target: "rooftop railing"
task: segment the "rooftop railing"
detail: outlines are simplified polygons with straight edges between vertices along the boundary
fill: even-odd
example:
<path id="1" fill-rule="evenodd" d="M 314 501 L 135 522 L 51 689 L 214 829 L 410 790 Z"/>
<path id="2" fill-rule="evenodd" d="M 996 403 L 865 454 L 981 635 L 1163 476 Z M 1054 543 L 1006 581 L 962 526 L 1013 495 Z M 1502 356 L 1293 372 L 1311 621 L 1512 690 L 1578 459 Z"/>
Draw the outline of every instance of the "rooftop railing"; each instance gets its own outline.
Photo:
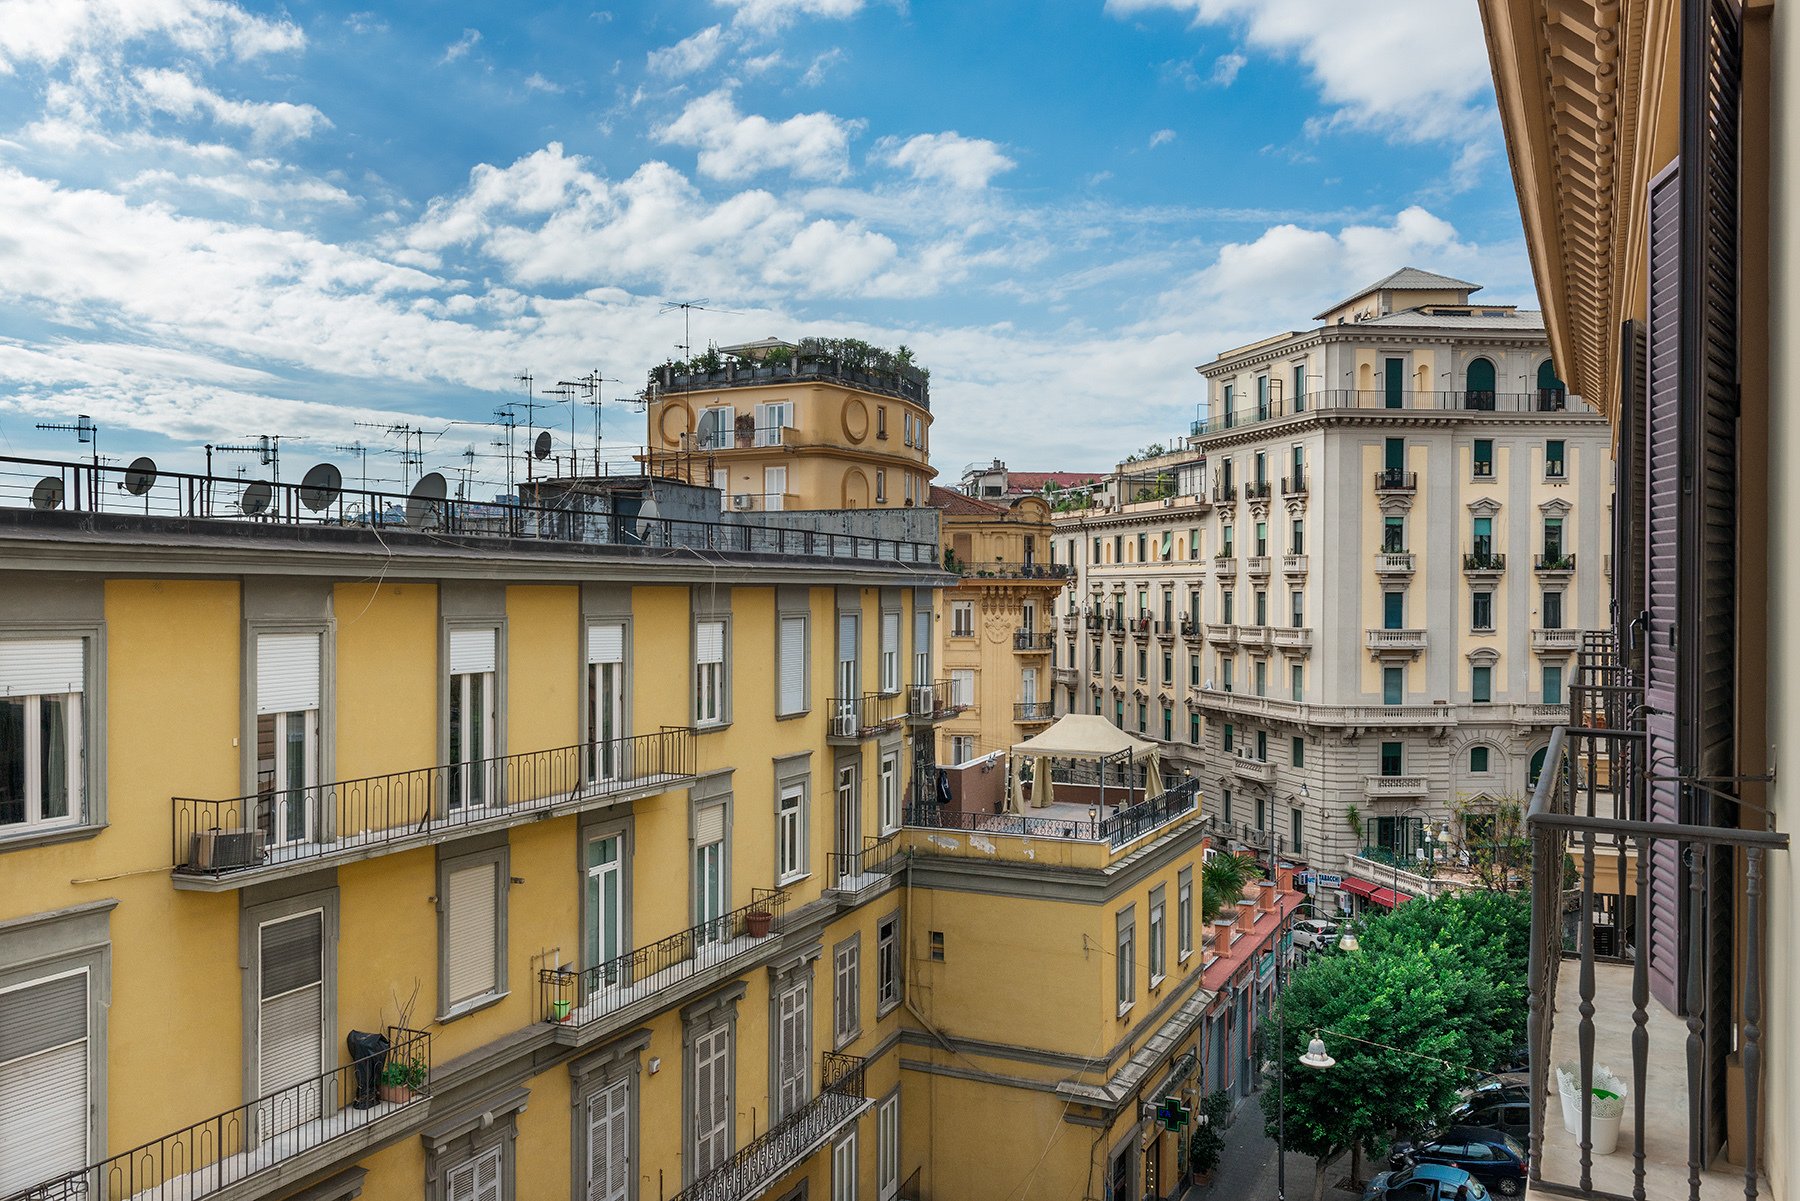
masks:
<path id="1" fill-rule="evenodd" d="M 1029 563 L 989 562 L 964 563 L 947 554 L 945 562 L 946 569 L 964 577 L 989 578 L 1012 578 L 1062 580 L 1072 574 L 1067 564 L 1033 562 Z"/>
<path id="2" fill-rule="evenodd" d="M 914 804 L 906 811 L 905 824 L 912 827 L 968 831 L 988 835 L 1009 835 L 1107 843 L 1116 850 L 1146 833 L 1171 823 L 1194 811 L 1198 805 L 1199 781 L 1189 779 L 1152 797 L 1094 818 L 1039 816 L 1028 814 L 947 811 L 938 806 Z"/>
<path id="3" fill-rule="evenodd" d="M 1349 409 L 1447 412 L 1560 413 L 1574 408 L 1583 413 L 1591 411 L 1577 402 L 1572 404 L 1565 390 L 1543 389 L 1526 392 L 1411 390 L 1371 389 L 1328 389 L 1308 393 L 1297 400 L 1286 397 L 1219 410 L 1191 422 L 1190 436 L 1206 436 L 1314 412 Z"/>
<path id="4" fill-rule="evenodd" d="M 868 1108 L 865 1080 L 866 1061 L 856 1056 L 827 1052 L 822 1055 L 820 1093 L 732 1155 L 728 1161 L 701 1176 L 674 1196 L 673 1201 L 747 1201 L 760 1195 L 830 1141 L 833 1135 Z"/>

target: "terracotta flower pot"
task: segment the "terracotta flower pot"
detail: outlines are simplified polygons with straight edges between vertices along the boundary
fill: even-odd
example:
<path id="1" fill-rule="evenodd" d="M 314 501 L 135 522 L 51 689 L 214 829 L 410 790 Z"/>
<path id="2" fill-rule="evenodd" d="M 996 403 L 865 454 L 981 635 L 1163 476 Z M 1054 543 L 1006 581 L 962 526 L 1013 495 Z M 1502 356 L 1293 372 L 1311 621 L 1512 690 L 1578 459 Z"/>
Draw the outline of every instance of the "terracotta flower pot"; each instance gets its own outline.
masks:
<path id="1" fill-rule="evenodd" d="M 760 938 L 767 936 L 770 931 L 772 923 L 772 914 L 768 912 L 754 911 L 745 915 L 745 926 L 749 937 Z"/>
<path id="2" fill-rule="evenodd" d="M 378 1095 L 383 1102 L 391 1104 L 403 1104 L 413 1099 L 414 1093 L 412 1089 L 403 1085 L 392 1085 L 383 1083 L 378 1086 Z"/>

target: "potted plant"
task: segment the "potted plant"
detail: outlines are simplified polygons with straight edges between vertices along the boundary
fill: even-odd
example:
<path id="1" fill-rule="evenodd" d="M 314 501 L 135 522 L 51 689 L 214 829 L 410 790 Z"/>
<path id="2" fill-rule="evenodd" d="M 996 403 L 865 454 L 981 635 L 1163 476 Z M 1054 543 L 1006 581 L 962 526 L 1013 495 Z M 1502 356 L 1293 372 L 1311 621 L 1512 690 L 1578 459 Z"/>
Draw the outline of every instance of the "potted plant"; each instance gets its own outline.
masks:
<path id="1" fill-rule="evenodd" d="M 566 1022 L 570 1020 L 573 1004 L 570 998 L 574 988 L 574 974 L 573 965 L 561 964 L 556 967 L 558 996 L 551 1003 L 554 1020 L 558 1022 Z"/>
<path id="2" fill-rule="evenodd" d="M 1609 1155 L 1615 1151 L 1628 1088 L 1610 1069 L 1596 1064 L 1593 1069 L 1591 1115 L 1592 1154 Z M 1580 1070 L 1578 1062 L 1568 1061 L 1557 1066 L 1558 1088 L 1566 1132 L 1580 1139 L 1582 1104 L 1579 1082 Z"/>
<path id="3" fill-rule="evenodd" d="M 745 914 L 745 928 L 748 935 L 753 938 L 762 938 L 768 935 L 772 926 L 773 916 L 771 912 L 761 909 L 755 909 Z"/>
<path id="4" fill-rule="evenodd" d="M 391 1055 L 381 1074 L 378 1089 L 381 1101 L 392 1104 L 403 1104 L 412 1100 L 425 1086 L 427 1075 L 426 1066 L 422 1058 L 402 1058 L 397 1055 Z"/>
<path id="5" fill-rule="evenodd" d="M 1230 1097 L 1222 1090 L 1208 1095 L 1201 1100 L 1189 1138 L 1189 1170 L 1197 1184 L 1210 1184 L 1212 1175 L 1221 1161 L 1225 1143 L 1225 1132 L 1230 1127 L 1233 1110 Z"/>

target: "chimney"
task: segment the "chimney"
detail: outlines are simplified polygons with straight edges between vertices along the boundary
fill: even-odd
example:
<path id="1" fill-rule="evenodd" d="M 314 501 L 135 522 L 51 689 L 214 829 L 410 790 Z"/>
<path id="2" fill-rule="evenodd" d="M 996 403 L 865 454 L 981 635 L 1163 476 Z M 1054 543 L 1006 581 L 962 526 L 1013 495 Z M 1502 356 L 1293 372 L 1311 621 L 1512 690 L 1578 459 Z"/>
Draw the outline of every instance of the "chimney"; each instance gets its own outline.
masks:
<path id="1" fill-rule="evenodd" d="M 1292 865 L 1282 864 L 1277 867 L 1276 875 L 1278 888 L 1282 892 L 1292 892 L 1296 890 L 1294 880 L 1296 870 Z"/>
<path id="2" fill-rule="evenodd" d="M 1236 923 L 1235 918 L 1219 917 L 1212 924 L 1214 932 L 1215 953 L 1222 954 L 1227 953 L 1237 935 Z"/>
<path id="3" fill-rule="evenodd" d="M 1241 899 L 1236 902 L 1237 910 L 1237 925 L 1241 932 L 1248 933 L 1252 931 L 1256 920 L 1257 902 L 1250 899 Z"/>
<path id="4" fill-rule="evenodd" d="M 1256 903 L 1259 910 L 1269 910 L 1273 908 L 1277 893 L 1277 885 L 1274 881 L 1263 880 L 1256 883 L 1257 892 Z"/>

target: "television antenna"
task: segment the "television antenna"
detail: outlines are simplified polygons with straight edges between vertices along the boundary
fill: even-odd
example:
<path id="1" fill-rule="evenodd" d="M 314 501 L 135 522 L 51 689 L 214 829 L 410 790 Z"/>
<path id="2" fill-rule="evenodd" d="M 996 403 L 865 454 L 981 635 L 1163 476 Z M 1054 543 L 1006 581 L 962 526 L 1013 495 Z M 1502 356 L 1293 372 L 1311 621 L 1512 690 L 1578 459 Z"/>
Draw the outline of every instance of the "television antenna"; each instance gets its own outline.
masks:
<path id="1" fill-rule="evenodd" d="M 91 444 L 93 448 L 92 457 L 94 467 L 100 466 L 101 458 L 98 448 L 98 426 L 88 414 L 79 414 L 75 423 L 37 423 L 35 428 L 40 431 L 63 432 L 75 432 L 79 444 Z"/>
<path id="2" fill-rule="evenodd" d="M 505 453 L 507 488 L 508 495 L 514 495 L 516 491 L 513 434 L 518 425 L 516 402 L 509 402 L 493 409 L 495 421 L 505 432 L 504 440 L 497 439 L 489 444 L 496 448 L 504 448 Z"/>
<path id="3" fill-rule="evenodd" d="M 666 313 L 679 310 L 682 314 L 684 327 L 683 342 L 676 346 L 683 351 L 683 358 L 692 358 L 691 341 L 691 312 L 695 310 L 733 315 L 743 315 L 736 311 L 711 307 L 705 297 L 699 300 L 675 302 L 667 301 L 662 303 L 659 313 Z"/>
<path id="4" fill-rule="evenodd" d="M 575 474 L 574 462 L 576 455 L 576 419 L 578 408 L 575 398 L 580 392 L 580 387 L 560 381 L 556 386 L 544 389 L 544 395 L 558 397 L 557 403 L 565 403 L 569 404 L 571 457 L 571 477 Z"/>
<path id="5" fill-rule="evenodd" d="M 280 435 L 258 435 L 256 442 L 232 445 L 216 444 L 211 447 L 212 451 L 220 453 L 237 453 L 258 455 L 261 465 L 271 467 L 271 477 L 273 482 L 279 482 L 279 449 Z"/>
<path id="6" fill-rule="evenodd" d="M 535 427 L 535 411 L 537 407 L 534 376 L 527 371 L 514 377 L 515 381 L 523 385 L 526 396 L 523 402 L 526 416 L 524 423 L 529 436 Z M 532 461 L 528 455 L 526 463 L 528 482 L 532 477 Z M 511 447 L 509 432 L 509 456 Z M 512 475 L 509 468 L 509 480 Z M 511 402 L 516 404 L 521 402 Z"/>
<path id="7" fill-rule="evenodd" d="M 573 380 L 558 381 L 559 386 L 576 389 L 587 398 L 581 402 L 593 410 L 593 426 L 595 474 L 599 475 L 600 447 L 603 426 L 602 421 L 603 384 L 607 382 L 621 382 L 615 378 L 603 376 L 598 368 Z M 571 416 L 573 419 L 573 405 L 571 405 Z"/>
<path id="8" fill-rule="evenodd" d="M 402 487 L 408 487 L 411 481 L 410 468 L 415 467 L 423 468 L 423 430 L 409 423 L 383 425 L 379 423 L 355 422 L 358 427 L 379 429 L 390 436 L 398 436 L 401 440 L 399 451 L 402 468 Z"/>
<path id="9" fill-rule="evenodd" d="M 358 441 L 347 445 L 338 445 L 333 448 L 336 452 L 355 456 L 359 460 L 360 482 L 361 492 L 368 493 L 367 461 L 368 449 L 362 442 Z"/>

